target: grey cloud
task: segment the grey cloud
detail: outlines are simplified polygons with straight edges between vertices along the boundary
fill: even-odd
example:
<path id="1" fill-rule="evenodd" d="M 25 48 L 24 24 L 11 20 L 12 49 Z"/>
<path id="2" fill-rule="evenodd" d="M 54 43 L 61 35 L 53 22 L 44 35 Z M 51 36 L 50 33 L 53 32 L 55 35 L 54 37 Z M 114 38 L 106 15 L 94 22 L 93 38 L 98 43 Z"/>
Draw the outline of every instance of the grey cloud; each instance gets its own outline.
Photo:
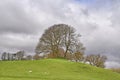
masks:
<path id="1" fill-rule="evenodd" d="M 31 11 L 29 11 L 29 4 L 28 6 L 24 3 L 22 2 L 24 1 L 18 1 L 14 0 L 10 1 L 8 0 L 4 0 L 6 1 L 2 1 L 2 3 L 0 5 L 0 11 L 1 9 L 0 14 L 0 31 L 1 33 L 6 31 L 7 32 L 23 33 L 35 33 L 33 32 L 37 31 L 38 27 L 42 25 L 38 25 L 37 21 L 36 23 L 34 16 L 36 15 L 29 14 L 33 12 Z"/>
<path id="2" fill-rule="evenodd" d="M 113 66 L 117 68 L 119 68 L 120 66 L 120 64 L 116 62 L 112 61 L 107 62 L 104 64 L 106 64 L 106 68 L 113 68 Z"/>

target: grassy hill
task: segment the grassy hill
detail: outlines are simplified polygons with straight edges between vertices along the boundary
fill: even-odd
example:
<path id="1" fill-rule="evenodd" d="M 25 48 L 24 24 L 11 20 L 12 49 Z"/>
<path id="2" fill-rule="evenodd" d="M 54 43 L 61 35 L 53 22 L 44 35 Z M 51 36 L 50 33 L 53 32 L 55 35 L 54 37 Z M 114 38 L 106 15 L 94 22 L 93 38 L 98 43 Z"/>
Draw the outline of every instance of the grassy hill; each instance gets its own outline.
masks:
<path id="1" fill-rule="evenodd" d="M 46 60 L 29 61 L 0 61 L 0 80 L 120 80 L 120 74 L 112 72 L 112 71 L 107 70 L 91 66 L 86 64 L 71 62 L 66 60 L 56 59 L 44 59 Z"/>

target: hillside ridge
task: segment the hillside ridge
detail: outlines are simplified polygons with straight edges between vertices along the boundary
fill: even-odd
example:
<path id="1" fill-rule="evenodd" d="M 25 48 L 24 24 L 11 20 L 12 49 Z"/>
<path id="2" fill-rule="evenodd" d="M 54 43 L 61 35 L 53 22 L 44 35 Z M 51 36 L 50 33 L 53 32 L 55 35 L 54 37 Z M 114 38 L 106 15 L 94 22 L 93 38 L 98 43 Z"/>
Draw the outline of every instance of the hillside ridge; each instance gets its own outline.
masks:
<path id="1" fill-rule="evenodd" d="M 0 69 L 0 80 L 21 80 L 19 79 L 26 80 L 120 80 L 120 74 L 113 72 L 109 70 L 92 66 L 91 65 L 77 62 L 78 63 L 62 59 L 44 59 L 42 60 L 25 61 L 1 61 L 0 64 L 1 68 Z"/>

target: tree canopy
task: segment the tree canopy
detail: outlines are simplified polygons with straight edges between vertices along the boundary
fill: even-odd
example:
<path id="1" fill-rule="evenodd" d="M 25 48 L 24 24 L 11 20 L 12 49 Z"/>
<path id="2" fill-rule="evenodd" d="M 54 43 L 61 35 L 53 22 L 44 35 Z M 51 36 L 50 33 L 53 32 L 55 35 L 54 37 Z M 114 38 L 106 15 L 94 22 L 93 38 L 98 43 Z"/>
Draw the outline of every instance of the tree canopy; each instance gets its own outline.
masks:
<path id="1" fill-rule="evenodd" d="M 66 24 L 56 24 L 52 26 L 45 30 L 45 32 L 44 32 L 39 40 L 38 44 L 35 50 L 37 54 L 38 53 L 46 53 L 50 52 L 48 53 L 53 53 L 53 55 L 59 57 L 58 52 L 59 54 L 59 51 L 61 48 L 64 49 L 64 57 L 66 57 L 66 54 L 69 53 L 74 53 L 78 51 L 81 52 L 83 52 L 85 48 L 84 48 L 82 43 L 80 41 L 80 35 L 76 33 L 76 30 L 72 27 Z"/>

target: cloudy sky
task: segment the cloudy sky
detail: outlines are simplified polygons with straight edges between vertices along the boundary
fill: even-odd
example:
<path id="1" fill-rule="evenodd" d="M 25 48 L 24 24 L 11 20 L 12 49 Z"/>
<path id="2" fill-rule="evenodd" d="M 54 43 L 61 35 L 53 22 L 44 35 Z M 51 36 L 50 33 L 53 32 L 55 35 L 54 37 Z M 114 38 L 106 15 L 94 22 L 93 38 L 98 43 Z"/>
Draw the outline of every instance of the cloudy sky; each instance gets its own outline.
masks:
<path id="1" fill-rule="evenodd" d="M 81 41 L 84 45 L 86 48 L 85 54 L 103 54 L 107 56 L 108 57 L 108 61 L 106 62 L 106 66 L 109 67 L 120 67 L 120 16 L 120 0 L 0 0 L 0 54 L 4 51 L 14 52 L 20 50 L 24 50 L 28 53 L 34 53 L 35 46 L 36 46 L 41 35 L 44 31 L 47 28 L 53 25 L 53 24 L 57 24 L 61 23 L 68 24 L 75 28 L 77 32 L 81 34 L 82 35 L 81 40 Z"/>

